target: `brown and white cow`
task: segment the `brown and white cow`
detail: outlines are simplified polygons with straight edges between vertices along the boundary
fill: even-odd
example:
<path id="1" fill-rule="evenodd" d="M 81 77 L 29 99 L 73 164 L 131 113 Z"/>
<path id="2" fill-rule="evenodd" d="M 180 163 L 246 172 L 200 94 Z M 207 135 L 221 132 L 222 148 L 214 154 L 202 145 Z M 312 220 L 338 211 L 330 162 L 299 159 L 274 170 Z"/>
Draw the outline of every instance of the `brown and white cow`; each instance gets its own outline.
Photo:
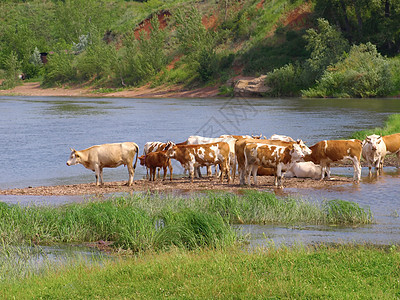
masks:
<path id="1" fill-rule="evenodd" d="M 164 181 L 166 177 L 167 169 L 168 168 L 170 172 L 170 179 L 172 182 L 172 176 L 173 168 L 170 159 L 166 154 L 166 150 L 163 151 L 151 152 L 146 155 L 139 156 L 140 164 L 146 167 L 150 172 L 149 180 L 151 181 L 155 181 L 156 169 L 162 168 L 164 172 L 163 178 L 163 182 Z"/>
<path id="2" fill-rule="evenodd" d="M 375 168 L 378 175 L 383 169 L 383 162 L 386 155 L 386 146 L 381 136 L 373 134 L 375 135 L 367 136 L 363 142 L 362 151 L 362 156 L 368 164 L 369 169 L 369 173 L 370 177 L 372 173 L 371 170 L 373 166 Z"/>
<path id="3" fill-rule="evenodd" d="M 353 162 L 354 174 L 353 178 L 356 183 L 358 183 L 361 177 L 361 166 L 360 162 L 362 150 L 362 141 L 355 139 L 353 140 L 325 140 L 321 141 L 310 147 L 312 153 L 304 158 L 305 161 L 312 161 L 313 163 L 321 165 L 322 169 L 321 176 L 322 181 L 325 177 L 325 173 L 327 174 L 327 178 L 330 179 L 330 163 L 335 162 L 341 161 L 345 159 L 349 159 Z"/>
<path id="4" fill-rule="evenodd" d="M 103 168 L 114 168 L 123 165 L 127 166 L 129 174 L 129 179 L 127 183 L 128 186 L 132 185 L 138 156 L 139 148 L 137 144 L 133 142 L 126 142 L 122 143 L 117 143 L 96 145 L 86 149 L 78 151 L 74 149 L 71 149 L 71 153 L 67 163 L 68 166 L 79 164 L 81 164 L 86 168 L 95 172 L 96 181 L 96 185 L 99 185 L 99 178 L 100 180 L 100 184 L 103 185 Z M 136 153 L 135 165 L 132 164 Z"/>
<path id="5" fill-rule="evenodd" d="M 167 141 L 166 143 L 157 141 L 155 142 L 147 142 L 144 146 L 143 151 L 143 155 L 146 155 L 152 152 L 167 150 L 172 147 L 175 146 L 175 143 L 171 141 Z M 146 178 L 149 178 L 149 170 L 146 166 Z M 160 168 L 158 168 L 158 176 L 157 176 L 159 179 L 160 175 L 159 177 Z"/>
<path id="6" fill-rule="evenodd" d="M 222 173 L 220 177 L 220 181 L 222 182 L 225 175 L 225 173 L 228 177 L 228 184 L 231 179 L 229 172 L 229 155 L 230 151 L 229 146 L 226 142 L 220 142 L 216 143 L 213 143 L 197 145 L 178 145 L 171 148 L 167 150 L 167 157 L 175 159 L 180 162 L 182 166 L 190 171 L 191 182 L 193 182 L 194 176 L 194 171 L 196 167 L 203 166 L 209 166 L 218 164 L 220 168 Z"/>
<path id="7" fill-rule="evenodd" d="M 293 144 L 295 142 L 286 142 L 278 140 L 255 139 L 241 139 L 236 142 L 235 147 L 236 160 L 237 160 L 240 183 L 242 185 L 246 184 L 245 183 L 246 173 L 245 158 L 244 153 L 244 147 L 249 143 L 258 143 L 274 145 L 283 146 L 288 146 Z M 297 142 L 303 146 L 305 146 L 303 142 L 300 140 Z"/>
<path id="8" fill-rule="evenodd" d="M 382 137 L 383 140 L 386 146 L 386 150 L 387 154 L 396 154 L 398 162 L 397 163 L 397 167 L 399 167 L 400 165 L 400 133 L 396 133 L 396 134 L 387 135 Z"/>
<path id="9" fill-rule="evenodd" d="M 294 163 L 303 159 L 305 155 L 311 154 L 311 150 L 306 146 L 298 142 L 285 146 L 271 145 L 260 143 L 249 143 L 245 145 L 244 150 L 245 161 L 247 173 L 247 183 L 250 185 L 251 174 L 253 174 L 254 185 L 257 185 L 257 171 L 259 166 L 273 168 L 275 176 L 275 186 L 282 188 L 282 171 L 284 168 L 288 168 Z"/>
<path id="10" fill-rule="evenodd" d="M 230 176 L 234 179 L 235 179 L 236 167 L 236 163 L 235 148 L 236 138 L 229 137 L 227 138 L 214 138 L 199 136 L 191 136 L 187 139 L 186 144 L 189 145 L 193 145 L 206 144 L 211 143 L 224 142 L 228 143 L 230 151 L 230 168 L 232 175 Z M 211 166 L 210 166 L 208 167 L 207 168 L 207 175 L 210 176 L 212 175 L 211 170 Z"/>

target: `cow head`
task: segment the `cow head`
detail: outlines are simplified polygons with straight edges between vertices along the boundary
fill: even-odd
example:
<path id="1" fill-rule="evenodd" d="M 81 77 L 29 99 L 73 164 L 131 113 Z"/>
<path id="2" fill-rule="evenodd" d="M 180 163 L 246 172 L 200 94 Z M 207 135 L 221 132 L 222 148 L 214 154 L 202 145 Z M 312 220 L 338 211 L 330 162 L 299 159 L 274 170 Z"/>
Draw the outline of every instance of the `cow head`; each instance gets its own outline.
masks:
<path id="1" fill-rule="evenodd" d="M 370 144 L 372 150 L 375 151 L 378 149 L 378 145 L 383 141 L 382 137 L 379 135 L 377 135 L 373 134 L 375 135 L 366 136 L 366 138 L 364 142 L 363 141 L 363 145 Z"/>
<path id="2" fill-rule="evenodd" d="M 175 158 L 176 154 L 176 152 L 177 146 L 174 146 L 170 148 L 166 151 L 166 156 L 169 158 Z"/>
<path id="3" fill-rule="evenodd" d="M 165 146 L 162 150 L 164 151 L 169 149 L 175 146 L 176 144 L 174 142 L 170 141 L 168 141 Z"/>
<path id="4" fill-rule="evenodd" d="M 296 143 L 291 146 L 293 147 L 290 152 L 292 160 L 292 162 L 300 161 L 301 160 L 305 157 L 305 152 L 304 154 L 302 147 L 298 144 Z"/>
<path id="5" fill-rule="evenodd" d="M 144 166 L 145 164 L 145 157 L 147 156 L 143 155 L 141 156 L 138 157 L 138 158 L 140 161 L 140 165 Z"/>
<path id="6" fill-rule="evenodd" d="M 304 142 L 300 139 L 298 139 L 294 145 L 298 145 L 300 148 L 304 155 L 304 156 L 307 155 L 311 155 L 312 151 L 311 149 L 306 146 Z"/>
<path id="7" fill-rule="evenodd" d="M 79 152 L 74 149 L 70 148 L 71 152 L 70 156 L 67 162 L 65 163 L 69 166 L 74 165 L 81 163 L 81 160 Z"/>

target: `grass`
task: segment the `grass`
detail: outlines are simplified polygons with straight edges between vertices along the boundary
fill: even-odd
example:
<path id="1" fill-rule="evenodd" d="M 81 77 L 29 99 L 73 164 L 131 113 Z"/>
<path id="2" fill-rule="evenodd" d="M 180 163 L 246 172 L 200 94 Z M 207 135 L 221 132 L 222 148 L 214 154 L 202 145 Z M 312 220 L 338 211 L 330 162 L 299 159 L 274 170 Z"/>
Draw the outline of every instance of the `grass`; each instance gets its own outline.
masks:
<path id="1" fill-rule="evenodd" d="M 385 122 L 384 127 L 377 127 L 377 128 L 358 131 L 352 134 L 351 138 L 360 139 L 360 140 L 364 140 L 366 136 L 374 134 L 378 134 L 382 136 L 388 135 L 400 132 L 400 114 L 394 114 L 389 116 L 388 120 Z"/>
<path id="2" fill-rule="evenodd" d="M 185 249 L 196 249 L 205 247 L 218 248 L 235 244 L 240 239 L 230 225 L 239 223 L 320 224 L 368 224 L 373 222 L 373 217 L 369 209 L 360 208 L 357 203 L 335 200 L 319 204 L 289 197 L 281 198 L 272 193 L 252 191 L 244 191 L 241 196 L 230 193 L 211 193 L 188 198 L 163 195 L 140 194 L 124 197 L 116 197 L 103 201 L 88 201 L 84 203 L 69 204 L 61 207 L 46 206 L 36 207 L 23 207 L 16 205 L 11 206 L 4 204 L 0 204 L 0 237 L 5 244 L 41 244 L 94 242 L 99 240 L 114 241 L 114 246 L 134 252 L 164 250 L 174 246 Z"/>
<path id="3" fill-rule="evenodd" d="M 333 247 L 323 246 L 306 248 L 298 246 L 294 248 L 277 248 L 272 247 L 249 253 L 236 248 L 190 251 L 176 249 L 162 253 L 148 253 L 142 256 L 106 262 L 101 265 L 66 266 L 60 269 L 10 282 L 0 282 L 0 294 L 7 299 L 159 299 L 163 298 L 184 299 L 315 299 L 395 299 L 400 296 L 399 271 L 400 252 L 396 246 L 384 248 L 348 245 Z"/>

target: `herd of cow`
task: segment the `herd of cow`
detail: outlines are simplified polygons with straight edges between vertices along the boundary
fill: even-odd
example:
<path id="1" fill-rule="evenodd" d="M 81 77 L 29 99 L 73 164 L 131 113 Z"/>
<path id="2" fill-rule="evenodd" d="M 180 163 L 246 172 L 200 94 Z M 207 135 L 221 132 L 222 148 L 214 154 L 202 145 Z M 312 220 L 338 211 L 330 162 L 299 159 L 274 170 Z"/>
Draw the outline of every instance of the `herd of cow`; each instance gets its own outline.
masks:
<path id="1" fill-rule="evenodd" d="M 219 166 L 219 178 L 221 182 L 226 178 L 228 183 L 235 179 L 237 166 L 241 185 L 251 184 L 251 175 L 255 186 L 257 182 L 257 175 L 275 175 L 275 186 L 282 188 L 282 177 L 308 177 L 316 179 L 330 178 L 330 164 L 347 159 L 352 161 L 354 169 L 354 180 L 357 184 L 361 177 L 361 156 L 365 159 L 369 167 L 369 175 L 373 166 L 379 174 L 383 168 L 383 164 L 386 154 L 396 154 L 399 162 L 400 158 L 400 133 L 385 136 L 370 135 L 363 141 L 355 139 L 349 140 L 323 140 L 308 148 L 302 140 L 295 141 L 288 136 L 274 135 L 268 139 L 262 136 L 236 135 L 223 135 L 217 138 L 210 138 L 198 136 L 191 136 L 184 142 L 175 144 L 174 142 L 149 142 L 145 144 L 143 154 L 139 157 L 139 146 L 133 142 L 118 143 L 98 145 L 79 151 L 72 149 L 67 165 L 81 164 L 85 167 L 95 172 L 96 180 L 96 185 L 103 184 L 103 167 L 115 168 L 123 164 L 128 167 L 129 174 L 128 187 L 133 183 L 134 174 L 138 158 L 141 165 L 146 167 L 149 180 L 156 180 L 156 170 L 162 168 L 164 172 L 164 181 L 169 167 L 171 181 L 173 169 L 171 163 L 171 159 L 177 160 L 190 175 L 192 183 L 195 175 L 200 176 L 200 167 L 207 166 L 207 174 L 211 176 L 211 166 Z"/>

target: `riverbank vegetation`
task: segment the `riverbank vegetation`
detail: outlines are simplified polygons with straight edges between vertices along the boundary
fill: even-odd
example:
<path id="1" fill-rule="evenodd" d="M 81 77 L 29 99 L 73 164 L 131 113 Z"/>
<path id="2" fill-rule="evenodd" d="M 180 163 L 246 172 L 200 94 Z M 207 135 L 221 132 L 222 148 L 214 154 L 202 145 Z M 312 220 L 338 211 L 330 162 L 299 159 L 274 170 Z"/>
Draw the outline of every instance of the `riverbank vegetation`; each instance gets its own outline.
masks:
<path id="1" fill-rule="evenodd" d="M 115 247 L 136 252 L 151 250 L 155 251 L 167 249 L 172 246 L 187 249 L 206 247 L 216 248 L 235 244 L 241 238 L 230 225 L 237 224 L 283 224 L 290 225 L 313 224 L 335 224 L 350 225 L 369 224 L 373 222 L 373 217 L 369 209 L 360 208 L 357 203 L 338 200 L 325 201 L 321 204 L 288 197 L 282 198 L 272 193 L 249 191 L 245 191 L 243 196 L 227 193 L 215 193 L 187 198 L 162 195 L 139 194 L 127 197 L 117 197 L 101 201 L 91 201 L 81 204 L 71 204 L 60 207 L 21 207 L 17 205 L 11 206 L 4 204 L 0 205 L 0 226 L 3 242 L 7 244 L 39 244 L 93 242 L 100 240 L 112 241 Z"/>
<path id="2" fill-rule="evenodd" d="M 268 96 L 345 97 L 372 97 L 398 95 L 400 90 L 400 39 L 399 34 L 400 3 L 396 1 L 353 1 L 345 2 L 318 0 L 307 1 L 291 0 L 262 1 L 258 0 L 242 1 L 231 0 L 219 1 L 171 0 L 125 1 L 119 0 L 85 1 L 9 0 L 0 2 L 0 24 L 3 29 L 0 33 L 0 68 L 3 79 L 2 88 L 10 88 L 19 83 L 18 75 L 22 73 L 29 80 L 40 80 L 43 86 L 83 85 L 108 90 L 141 86 L 182 85 L 188 88 L 211 85 L 226 86 L 228 80 L 237 76 L 256 76 L 267 73 L 266 83 L 270 88 Z"/>
<path id="3" fill-rule="evenodd" d="M 363 299 L 373 298 L 392 299 L 399 297 L 400 253 L 396 246 L 387 247 L 355 246 L 347 245 L 343 246 L 287 247 L 276 248 L 272 246 L 249 252 L 239 248 L 209 249 L 199 249 L 195 251 L 187 251 L 175 249 L 162 253 L 148 253 L 144 255 L 117 260 L 104 261 L 96 264 L 67 265 L 57 270 L 52 270 L 17 280 L 0 281 L 0 292 L 4 298 L 29 299 L 86 299 L 90 298 L 115 299 L 133 298 L 138 299 L 180 298 L 191 299 L 242 299 L 287 298 L 291 299 L 316 298 L 346 299 L 350 298 Z"/>

